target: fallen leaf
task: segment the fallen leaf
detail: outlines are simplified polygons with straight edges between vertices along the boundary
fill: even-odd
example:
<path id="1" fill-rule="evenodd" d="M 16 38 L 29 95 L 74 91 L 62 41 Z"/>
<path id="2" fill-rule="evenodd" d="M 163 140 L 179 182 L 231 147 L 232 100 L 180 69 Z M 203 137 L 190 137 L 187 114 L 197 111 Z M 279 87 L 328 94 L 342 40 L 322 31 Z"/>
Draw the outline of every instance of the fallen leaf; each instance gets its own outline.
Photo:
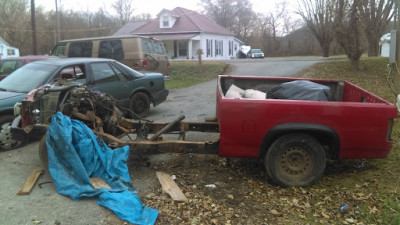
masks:
<path id="1" fill-rule="evenodd" d="M 370 211 L 368 212 L 374 214 L 378 212 L 378 210 L 375 206 L 372 208 L 368 207 Z"/>
<path id="2" fill-rule="evenodd" d="M 227 196 L 228 198 L 233 200 L 234 198 L 235 197 L 231 194 L 228 194 Z"/>
<path id="3" fill-rule="evenodd" d="M 156 196 L 155 193 L 149 193 L 149 194 L 144 197 L 151 199 L 149 198 L 152 198 Z"/>
<path id="4" fill-rule="evenodd" d="M 323 212 L 321 213 L 324 218 L 329 219 L 331 217 Z"/>
<path id="5" fill-rule="evenodd" d="M 299 200 L 295 199 L 292 200 L 293 205 L 298 206 L 299 204 Z"/>
<path id="6" fill-rule="evenodd" d="M 37 220 L 33 220 L 31 221 L 35 224 L 38 224 L 43 223 L 41 221 Z"/>
<path id="7" fill-rule="evenodd" d="M 271 209 L 271 213 L 275 215 L 279 215 L 279 212 L 277 210 L 273 209 L 272 211 Z"/>
<path id="8" fill-rule="evenodd" d="M 352 224 L 356 222 L 357 221 L 352 218 L 347 218 L 349 219 L 345 219 L 346 221 Z"/>
<path id="9" fill-rule="evenodd" d="M 317 213 L 314 213 L 313 216 L 317 218 L 321 217 L 322 216 Z"/>

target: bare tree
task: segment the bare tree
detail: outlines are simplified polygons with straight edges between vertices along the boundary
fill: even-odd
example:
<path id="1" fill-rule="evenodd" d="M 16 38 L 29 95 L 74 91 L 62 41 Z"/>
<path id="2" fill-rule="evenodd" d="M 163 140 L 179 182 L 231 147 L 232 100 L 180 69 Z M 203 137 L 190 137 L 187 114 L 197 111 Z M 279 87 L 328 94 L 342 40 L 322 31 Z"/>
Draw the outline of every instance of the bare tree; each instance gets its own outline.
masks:
<path id="1" fill-rule="evenodd" d="M 267 18 L 266 17 L 266 22 L 271 28 L 272 34 L 271 32 L 272 38 L 272 42 L 273 46 L 272 47 L 274 51 L 278 50 L 280 46 L 280 43 L 279 38 L 283 36 L 286 31 L 285 30 L 285 26 L 284 24 L 288 17 L 287 12 L 286 5 L 287 7 L 287 3 L 286 1 L 282 1 L 282 2 L 275 4 L 275 8 L 273 11 L 269 12 Z"/>
<path id="2" fill-rule="evenodd" d="M 359 60 L 365 49 L 361 24 L 358 3 L 360 2 L 357 0 L 337 0 L 337 4 L 336 9 L 334 26 L 335 34 L 336 39 L 339 44 L 344 50 L 350 62 L 353 69 L 359 70 Z"/>
<path id="3" fill-rule="evenodd" d="M 243 8 L 236 18 L 230 29 L 237 37 L 238 38 L 244 42 L 248 42 L 252 33 L 254 26 L 256 25 L 257 17 L 256 13 L 249 8 Z"/>
<path id="4" fill-rule="evenodd" d="M 134 8 L 132 8 L 132 0 L 117 0 L 112 6 L 115 11 L 116 9 L 117 14 L 123 26 L 124 25 L 130 21 L 133 15 Z"/>
<path id="5" fill-rule="evenodd" d="M 140 14 L 132 17 L 132 20 L 135 21 L 150 21 L 151 19 L 151 14 L 147 13 L 142 13 L 144 14 Z"/>
<path id="6" fill-rule="evenodd" d="M 330 45 L 334 37 L 333 25 L 335 10 L 335 4 L 336 0 L 298 0 L 299 6 L 296 13 L 302 17 L 306 25 L 311 31 L 317 39 L 319 43 L 323 53 L 323 57 L 329 57 L 329 53 Z"/>
<path id="7" fill-rule="evenodd" d="M 366 36 L 369 44 L 368 51 L 368 56 L 378 56 L 379 52 L 379 42 L 380 38 L 386 31 L 388 27 L 389 23 L 393 16 L 393 11 L 392 9 L 394 4 L 394 0 L 359 0 L 359 6 L 358 4 L 361 19 Z"/>
<path id="8" fill-rule="evenodd" d="M 32 54 L 31 38 L 31 27 L 30 20 L 29 5 L 27 0 L 16 0 L 12 1 L 6 0 L 0 0 L 0 34 L 11 46 L 16 47 L 20 49 L 20 54 L 28 53 Z M 20 47 L 28 45 L 29 49 L 22 48 Z"/>
<path id="9" fill-rule="evenodd" d="M 214 19 L 216 23 L 232 31 L 238 36 L 247 37 L 251 26 L 255 18 L 255 14 L 252 10 L 252 5 L 249 0 L 201 0 L 202 5 L 204 9 L 205 14 L 209 16 Z"/>

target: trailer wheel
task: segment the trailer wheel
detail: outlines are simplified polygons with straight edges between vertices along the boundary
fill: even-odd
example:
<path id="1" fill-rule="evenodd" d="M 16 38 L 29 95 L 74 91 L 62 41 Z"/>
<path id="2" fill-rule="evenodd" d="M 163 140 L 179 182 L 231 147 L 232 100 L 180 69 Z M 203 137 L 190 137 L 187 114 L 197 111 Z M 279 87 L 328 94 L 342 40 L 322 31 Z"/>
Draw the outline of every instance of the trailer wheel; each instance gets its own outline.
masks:
<path id="1" fill-rule="evenodd" d="M 144 117 L 148 115 L 150 110 L 150 100 L 148 96 L 145 93 L 141 92 L 137 92 L 139 93 L 135 93 L 131 98 L 129 102 L 129 109 L 133 111 L 136 114 L 141 117 Z"/>
<path id="2" fill-rule="evenodd" d="M 310 184 L 320 177 L 321 177 L 324 171 L 326 163 L 326 158 L 324 150 L 321 144 L 316 139 L 309 135 L 298 133 L 282 135 L 271 145 L 265 157 L 264 163 L 268 176 L 277 184 L 283 186 L 305 186 Z"/>
<path id="3" fill-rule="evenodd" d="M 44 135 L 41 140 L 39 146 L 39 158 L 45 171 L 47 172 L 49 171 L 48 166 L 48 156 L 46 142 L 46 135 Z"/>

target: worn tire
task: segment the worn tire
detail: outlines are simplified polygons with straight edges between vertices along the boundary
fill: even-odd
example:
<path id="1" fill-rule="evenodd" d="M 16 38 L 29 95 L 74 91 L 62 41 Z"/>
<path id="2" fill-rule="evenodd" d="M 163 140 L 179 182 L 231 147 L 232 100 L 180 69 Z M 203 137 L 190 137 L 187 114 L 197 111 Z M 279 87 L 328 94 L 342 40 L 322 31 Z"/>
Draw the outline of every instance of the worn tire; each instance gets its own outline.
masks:
<path id="1" fill-rule="evenodd" d="M 49 171 L 48 166 L 48 157 L 46 141 L 46 135 L 44 135 L 40 141 L 39 146 L 39 158 L 45 171 L 47 172 Z"/>
<path id="2" fill-rule="evenodd" d="M 9 150 L 17 148 L 27 142 L 18 141 L 13 138 L 11 132 L 11 124 L 15 116 L 11 115 L 4 115 L 0 117 L 0 149 L 3 150 Z"/>
<path id="3" fill-rule="evenodd" d="M 145 93 L 141 92 L 137 92 L 139 93 L 135 93 L 131 98 L 129 102 L 129 109 L 135 113 L 137 115 L 141 117 L 144 117 L 148 115 L 150 110 L 150 100 L 148 96 Z"/>
<path id="4" fill-rule="evenodd" d="M 288 186 L 305 186 L 311 184 L 317 179 L 321 177 L 325 169 L 326 161 L 326 156 L 322 145 L 313 137 L 307 134 L 297 133 L 287 134 L 280 137 L 271 145 L 265 157 L 264 163 L 268 175 L 272 181 L 281 186 L 287 187 Z"/>

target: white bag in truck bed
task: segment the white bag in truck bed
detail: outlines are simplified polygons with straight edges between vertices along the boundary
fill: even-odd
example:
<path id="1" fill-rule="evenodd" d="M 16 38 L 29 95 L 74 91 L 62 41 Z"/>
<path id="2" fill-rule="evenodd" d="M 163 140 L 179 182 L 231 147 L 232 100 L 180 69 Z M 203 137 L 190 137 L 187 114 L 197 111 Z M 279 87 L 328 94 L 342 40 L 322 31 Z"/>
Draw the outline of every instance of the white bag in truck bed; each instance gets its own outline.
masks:
<path id="1" fill-rule="evenodd" d="M 266 99 L 266 96 L 267 94 L 261 91 L 256 90 L 252 89 L 248 89 L 244 90 L 244 98 L 259 99 Z"/>
<path id="2" fill-rule="evenodd" d="M 225 95 L 226 98 L 242 98 L 244 94 L 244 90 L 238 87 L 237 86 L 232 84 L 229 88 Z"/>

